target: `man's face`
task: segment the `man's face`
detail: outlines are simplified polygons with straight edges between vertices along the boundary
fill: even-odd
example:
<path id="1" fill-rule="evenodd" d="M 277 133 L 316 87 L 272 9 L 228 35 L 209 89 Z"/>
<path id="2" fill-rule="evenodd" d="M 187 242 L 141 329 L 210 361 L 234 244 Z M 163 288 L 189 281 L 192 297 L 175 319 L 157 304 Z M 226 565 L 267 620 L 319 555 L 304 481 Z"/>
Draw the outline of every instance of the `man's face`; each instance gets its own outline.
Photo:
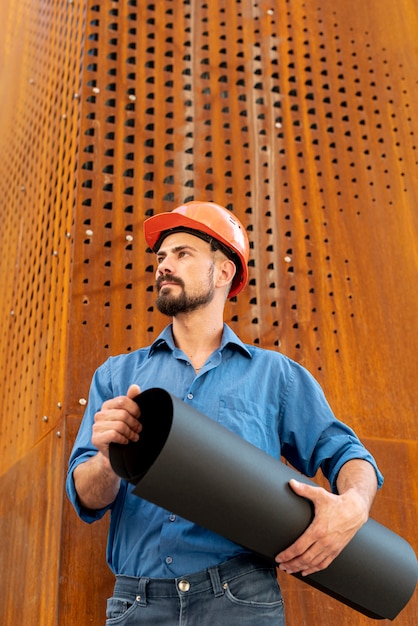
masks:
<path id="1" fill-rule="evenodd" d="M 208 243 L 199 238 L 187 233 L 178 232 L 168 236 L 164 239 L 156 256 L 158 265 L 156 275 L 156 287 L 157 293 L 156 306 L 161 313 L 174 317 L 179 314 L 191 312 L 211 302 L 215 294 L 214 279 L 214 255 Z"/>

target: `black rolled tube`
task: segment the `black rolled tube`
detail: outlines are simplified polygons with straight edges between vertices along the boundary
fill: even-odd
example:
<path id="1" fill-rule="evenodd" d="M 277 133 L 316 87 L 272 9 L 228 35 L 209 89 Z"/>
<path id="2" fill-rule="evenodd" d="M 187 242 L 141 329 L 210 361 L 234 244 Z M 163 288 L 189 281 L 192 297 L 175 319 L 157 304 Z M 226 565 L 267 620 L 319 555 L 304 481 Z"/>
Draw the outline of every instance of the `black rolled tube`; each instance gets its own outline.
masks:
<path id="1" fill-rule="evenodd" d="M 296 540 L 310 524 L 314 514 L 312 502 L 296 495 L 288 485 L 291 478 L 316 486 L 312 481 L 275 459 L 164 390 L 155 387 L 142 393 L 135 400 L 140 408 L 143 428 L 139 441 L 125 445 L 110 444 L 110 461 L 113 469 L 121 477 L 135 485 L 133 493 L 225 537 L 270 560 Z M 370 518 L 327 569 L 299 579 L 371 618 L 393 620 L 406 605 L 415 590 L 418 568 L 414 550 L 404 539 Z"/>

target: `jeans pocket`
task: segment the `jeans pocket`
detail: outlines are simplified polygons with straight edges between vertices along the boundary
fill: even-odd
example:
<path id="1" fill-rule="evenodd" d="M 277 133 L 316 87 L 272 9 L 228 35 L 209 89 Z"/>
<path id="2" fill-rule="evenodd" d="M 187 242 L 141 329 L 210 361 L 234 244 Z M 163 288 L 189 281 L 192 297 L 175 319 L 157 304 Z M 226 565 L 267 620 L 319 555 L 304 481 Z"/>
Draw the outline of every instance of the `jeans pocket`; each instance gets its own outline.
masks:
<path id="1" fill-rule="evenodd" d="M 107 599 L 106 619 L 107 617 L 106 624 L 108 626 L 112 624 L 123 624 L 124 620 L 135 610 L 135 603 L 127 600 L 115 597 Z"/>
<path id="2" fill-rule="evenodd" d="M 274 608 L 283 605 L 283 600 L 280 588 L 277 579 L 273 570 L 257 570 L 246 574 L 235 577 L 224 583 L 225 596 L 233 603 L 238 605 L 265 608 Z"/>

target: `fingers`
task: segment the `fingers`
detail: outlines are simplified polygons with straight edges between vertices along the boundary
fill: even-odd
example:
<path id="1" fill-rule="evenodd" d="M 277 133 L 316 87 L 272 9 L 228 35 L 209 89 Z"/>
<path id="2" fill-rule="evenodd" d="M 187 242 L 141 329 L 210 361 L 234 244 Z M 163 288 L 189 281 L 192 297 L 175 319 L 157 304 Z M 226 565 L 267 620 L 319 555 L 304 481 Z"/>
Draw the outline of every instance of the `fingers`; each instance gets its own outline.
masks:
<path id="1" fill-rule="evenodd" d="M 315 516 L 312 522 L 301 536 L 289 547 L 276 556 L 276 563 L 280 569 L 290 574 L 299 573 L 305 576 L 318 571 L 328 566 L 338 552 L 330 537 L 328 520 L 321 516 L 317 516 L 318 510 L 322 509 L 329 500 L 336 497 L 320 487 L 306 484 L 293 479 L 289 483 L 295 493 L 312 501 L 315 508 Z"/>
<path id="2" fill-rule="evenodd" d="M 302 536 L 287 549 L 276 556 L 276 562 L 280 569 L 288 573 L 294 573 L 304 571 L 308 566 L 312 564 L 312 560 L 317 556 L 314 551 L 314 542 L 310 538 L 306 531 Z"/>
<path id="3" fill-rule="evenodd" d="M 295 542 L 291 547 L 291 553 L 295 555 L 293 558 L 289 556 L 289 551 L 285 551 L 276 557 L 276 561 L 280 569 L 290 574 L 299 573 L 304 576 L 320 571 L 329 565 L 338 553 L 334 546 L 320 540 L 319 536 L 313 540 L 303 534 L 302 539 Z"/>
<path id="4" fill-rule="evenodd" d="M 125 444 L 138 441 L 142 427 L 139 420 L 140 412 L 138 405 L 133 399 L 140 393 L 140 388 L 136 385 L 130 385 L 126 396 L 120 396 L 108 400 L 103 403 L 102 409 L 95 414 L 92 435 L 92 442 L 106 457 L 110 453 L 108 452 L 110 443 L 114 443 Z"/>
<path id="5" fill-rule="evenodd" d="M 335 495 L 318 486 L 311 486 L 291 479 L 290 485 L 294 492 L 312 501 L 315 509 L 314 519 L 301 536 L 289 547 L 276 556 L 276 562 L 280 569 L 292 574 L 299 572 L 304 576 L 308 575 L 326 568 L 344 548 L 364 522 L 353 504 L 353 498 L 349 493 L 341 495 Z"/>
<path id="6" fill-rule="evenodd" d="M 101 411 L 98 413 L 104 413 L 108 411 L 117 411 L 126 412 L 134 418 L 138 420 L 140 413 L 138 405 L 133 401 L 132 397 L 126 396 L 120 396 L 108 400 L 103 403 Z M 135 397 L 139 394 L 136 393 L 132 396 Z M 134 384 L 130 388 L 134 387 Z"/>
<path id="7" fill-rule="evenodd" d="M 142 427 L 139 422 L 131 426 L 122 420 L 103 420 L 94 422 L 92 430 L 92 444 L 107 458 L 109 458 L 109 444 L 114 443 L 125 445 L 131 442 L 138 442 L 140 435 L 140 431 Z"/>

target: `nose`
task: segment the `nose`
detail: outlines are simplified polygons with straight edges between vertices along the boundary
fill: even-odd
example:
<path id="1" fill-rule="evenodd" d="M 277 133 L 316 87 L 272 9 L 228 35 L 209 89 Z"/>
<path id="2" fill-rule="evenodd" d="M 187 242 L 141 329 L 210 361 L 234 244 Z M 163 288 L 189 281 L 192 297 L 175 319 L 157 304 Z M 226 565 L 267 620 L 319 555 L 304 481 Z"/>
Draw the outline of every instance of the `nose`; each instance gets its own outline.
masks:
<path id="1" fill-rule="evenodd" d="M 166 256 L 159 262 L 157 267 L 156 274 L 157 277 L 166 274 L 171 274 L 173 271 L 172 267 L 169 261 L 168 262 L 168 257 Z"/>

